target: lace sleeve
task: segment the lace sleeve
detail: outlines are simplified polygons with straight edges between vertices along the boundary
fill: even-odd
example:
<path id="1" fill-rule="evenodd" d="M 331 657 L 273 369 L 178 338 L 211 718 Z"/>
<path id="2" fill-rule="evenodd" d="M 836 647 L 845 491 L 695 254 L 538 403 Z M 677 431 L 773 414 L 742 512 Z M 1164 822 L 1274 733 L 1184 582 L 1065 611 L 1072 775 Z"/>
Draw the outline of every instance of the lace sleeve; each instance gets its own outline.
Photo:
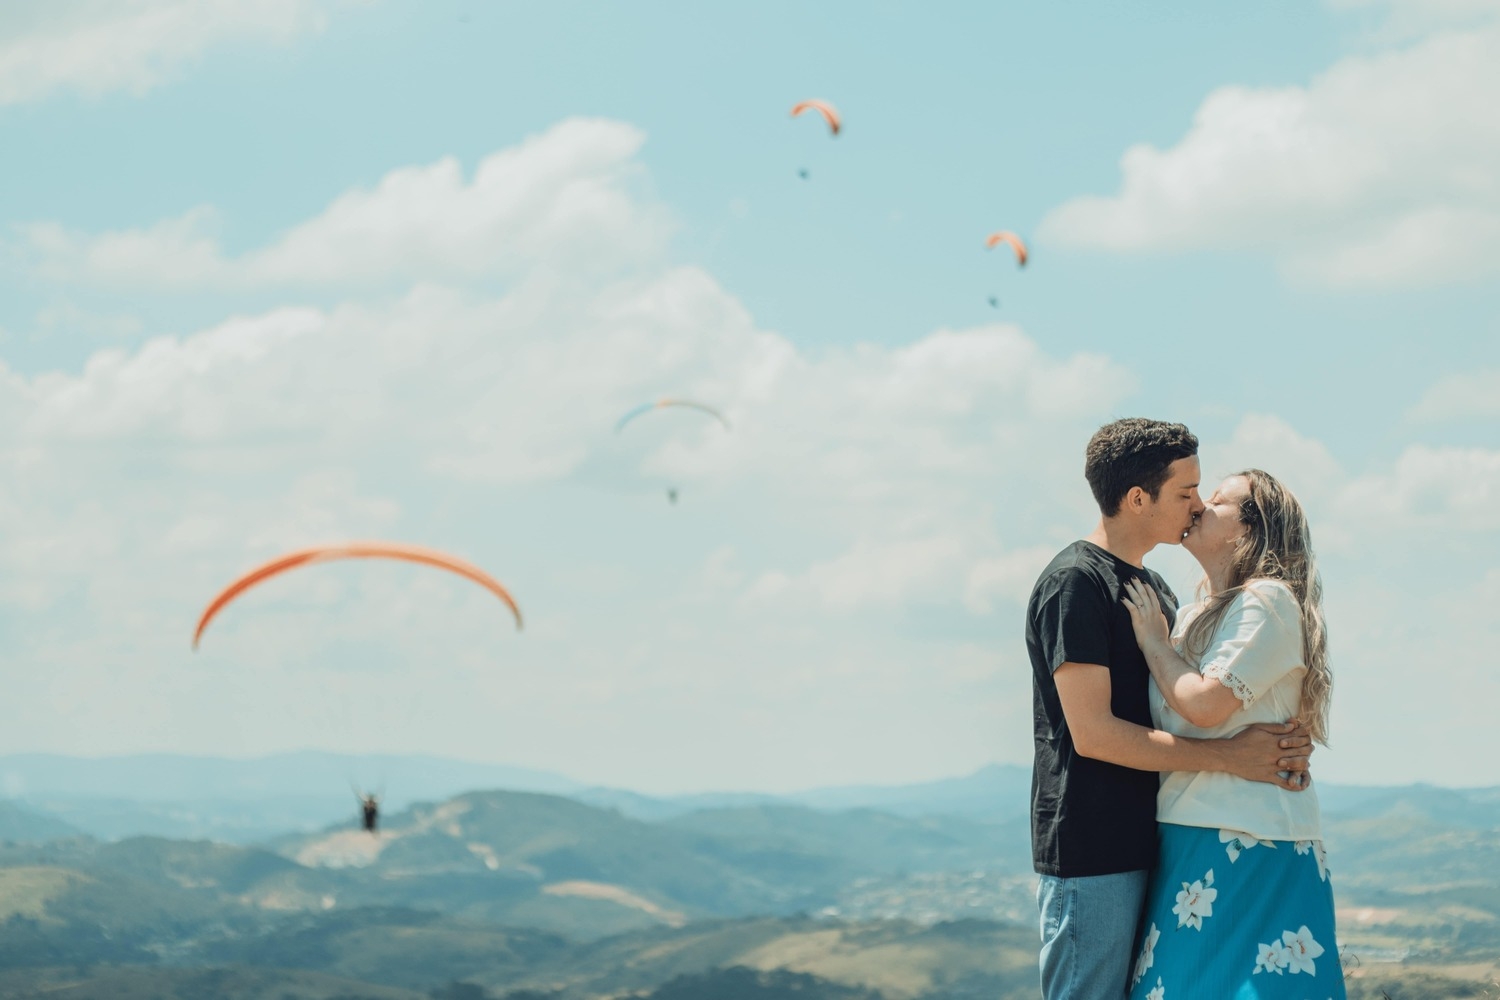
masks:
<path id="1" fill-rule="evenodd" d="M 1248 708 L 1289 674 L 1302 668 L 1300 610 L 1292 593 L 1285 585 L 1274 581 L 1251 581 L 1232 602 L 1200 661 L 1200 675 L 1217 681 L 1227 688 Z"/>
<path id="2" fill-rule="evenodd" d="M 1228 665 L 1216 661 L 1203 668 L 1202 676 L 1219 681 L 1223 685 L 1231 690 L 1241 702 L 1244 708 L 1250 708 L 1257 696 L 1253 689 L 1233 672 Z"/>

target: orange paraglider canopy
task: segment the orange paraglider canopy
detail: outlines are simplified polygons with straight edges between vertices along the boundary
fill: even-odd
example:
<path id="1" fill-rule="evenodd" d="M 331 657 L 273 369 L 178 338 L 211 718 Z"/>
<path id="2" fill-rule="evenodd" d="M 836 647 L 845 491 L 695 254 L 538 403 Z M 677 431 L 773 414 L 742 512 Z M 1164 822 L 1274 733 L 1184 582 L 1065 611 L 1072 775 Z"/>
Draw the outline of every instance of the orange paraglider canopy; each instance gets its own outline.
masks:
<path id="1" fill-rule="evenodd" d="M 839 113 L 831 104 L 826 101 L 813 99 L 800 102 L 792 108 L 791 115 L 795 117 L 808 110 L 816 110 L 821 114 L 828 124 L 833 135 L 837 137 L 841 128 L 841 119 Z"/>
<path id="2" fill-rule="evenodd" d="M 254 568 L 233 581 L 215 597 L 201 615 L 193 636 L 193 649 L 197 648 L 202 634 L 218 612 L 238 596 L 258 583 L 292 569 L 315 563 L 343 559 L 372 558 L 386 558 L 434 566 L 460 575 L 486 588 L 508 606 L 514 616 L 518 630 L 523 626 L 521 612 L 509 592 L 495 579 L 473 564 L 436 550 L 409 544 L 378 541 L 359 541 L 338 544 L 315 546 L 292 551 Z"/>
<path id="3" fill-rule="evenodd" d="M 1011 246 L 1015 253 L 1019 266 L 1025 267 L 1028 257 L 1028 252 L 1026 246 L 1019 236 L 1012 232 L 1006 231 L 1001 231 L 991 234 L 986 240 L 986 247 L 992 249 L 1000 243 L 1005 243 Z"/>

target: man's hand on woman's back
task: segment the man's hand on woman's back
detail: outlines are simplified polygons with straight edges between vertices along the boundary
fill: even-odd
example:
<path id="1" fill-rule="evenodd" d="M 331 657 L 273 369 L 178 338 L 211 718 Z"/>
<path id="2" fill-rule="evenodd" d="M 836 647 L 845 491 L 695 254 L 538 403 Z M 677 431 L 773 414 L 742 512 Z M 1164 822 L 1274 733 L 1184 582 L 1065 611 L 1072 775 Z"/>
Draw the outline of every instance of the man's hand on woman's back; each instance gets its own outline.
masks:
<path id="1" fill-rule="evenodd" d="M 1309 729 L 1297 719 L 1281 724 L 1264 723 L 1251 725 L 1233 737 L 1218 741 L 1225 771 L 1249 780 L 1274 784 L 1287 790 L 1301 791 L 1310 785 L 1309 764 L 1314 747 Z"/>

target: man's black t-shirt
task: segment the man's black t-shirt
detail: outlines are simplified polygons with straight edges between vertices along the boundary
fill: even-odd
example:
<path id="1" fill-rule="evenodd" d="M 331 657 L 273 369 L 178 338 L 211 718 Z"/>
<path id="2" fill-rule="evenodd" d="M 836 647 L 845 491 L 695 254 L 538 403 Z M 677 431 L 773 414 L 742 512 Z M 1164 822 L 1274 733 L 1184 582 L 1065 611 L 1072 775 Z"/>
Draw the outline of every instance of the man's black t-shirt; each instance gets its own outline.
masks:
<path id="1" fill-rule="evenodd" d="M 1078 755 L 1060 703 L 1053 672 L 1064 662 L 1104 665 L 1110 671 L 1112 713 L 1119 719 L 1152 728 L 1148 699 L 1148 667 L 1136 641 L 1128 612 L 1122 603 L 1128 579 L 1140 579 L 1156 589 L 1170 623 L 1175 619 L 1177 599 L 1158 574 L 1129 564 L 1089 541 L 1077 541 L 1057 555 L 1036 582 L 1028 607 L 1026 639 L 1033 670 L 1035 759 L 1032 788 L 1032 830 L 1035 871 L 1061 877 L 1092 876 L 1147 869 L 1155 865 L 1157 772 L 1137 770 Z"/>

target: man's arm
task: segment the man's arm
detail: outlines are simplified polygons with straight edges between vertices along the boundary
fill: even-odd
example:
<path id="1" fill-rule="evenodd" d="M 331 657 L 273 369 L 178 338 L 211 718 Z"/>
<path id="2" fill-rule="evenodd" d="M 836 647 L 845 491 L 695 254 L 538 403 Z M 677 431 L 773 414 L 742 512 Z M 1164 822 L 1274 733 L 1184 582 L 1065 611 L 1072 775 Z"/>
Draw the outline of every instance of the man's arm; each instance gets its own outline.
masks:
<path id="1" fill-rule="evenodd" d="M 1303 774 L 1307 769 L 1311 741 L 1305 730 L 1290 722 L 1281 726 L 1254 725 L 1230 739 L 1204 740 L 1182 737 L 1119 720 L 1112 712 L 1110 672 L 1104 665 L 1064 662 L 1054 673 L 1062 708 L 1077 751 L 1080 755 L 1144 771 L 1222 771 L 1295 791 L 1305 788 Z"/>

